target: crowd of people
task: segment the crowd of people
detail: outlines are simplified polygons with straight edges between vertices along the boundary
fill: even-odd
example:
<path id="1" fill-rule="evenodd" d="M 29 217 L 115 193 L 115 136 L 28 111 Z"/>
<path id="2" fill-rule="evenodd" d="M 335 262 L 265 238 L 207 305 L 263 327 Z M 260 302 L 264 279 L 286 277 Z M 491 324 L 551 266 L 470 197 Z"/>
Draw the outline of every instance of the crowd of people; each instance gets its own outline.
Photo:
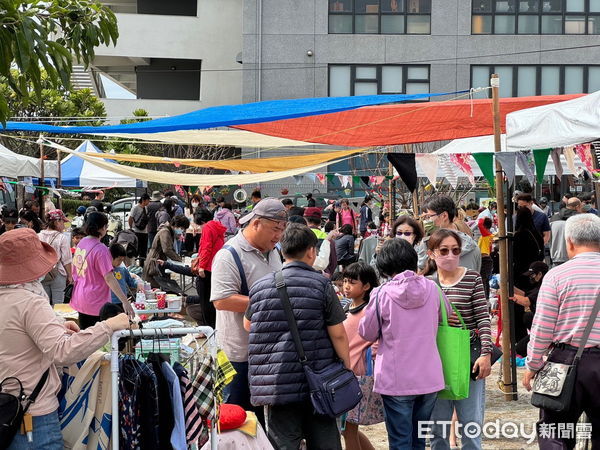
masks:
<path id="1" fill-rule="evenodd" d="M 296 449 L 304 440 L 308 448 L 341 448 L 342 436 L 347 450 L 375 448 L 360 426 L 385 422 L 390 449 L 425 448 L 426 440 L 419 432 L 418 422 L 433 421 L 429 443 L 432 449 L 453 448 L 481 449 L 481 436 L 455 435 L 445 424 L 484 424 L 486 401 L 485 383 L 492 370 L 494 286 L 498 271 L 497 242 L 498 215 L 495 201 L 480 206 L 473 201 L 461 208 L 448 196 L 436 195 L 420 206 L 419 214 L 396 215 L 384 205 L 378 215 L 374 213 L 375 199 L 368 194 L 359 205 L 342 198 L 320 209 L 310 194 L 303 209 L 290 199 L 262 198 L 257 190 L 246 213 L 238 217 L 224 197 L 210 198 L 193 195 L 185 202 L 169 191 L 141 195 L 127 218 L 141 274 L 127 269 L 132 255 L 119 239 L 106 240 L 110 222 L 100 193 L 90 207 L 79 207 L 67 235 L 67 216 L 45 199 L 45 218 L 41 221 L 37 201 L 28 201 L 22 211 L 3 209 L 0 233 L 0 297 L 8 307 L 5 327 L 0 327 L 0 359 L 12 363 L 0 365 L 0 380 L 15 375 L 30 393 L 49 365 L 75 363 L 106 343 L 112 331 L 127 328 L 134 314 L 131 297 L 147 283 L 160 288 L 170 271 L 195 277 L 196 294 L 186 297 L 186 313 L 198 323 L 216 328 L 219 345 L 237 372 L 225 392 L 225 401 L 255 412 L 275 449 Z M 600 221 L 591 195 L 565 196 L 560 209 L 553 214 L 545 197 L 537 201 L 529 193 L 517 193 L 514 205 L 511 263 L 516 351 L 528 364 L 523 383 L 528 390 L 548 351 L 553 362 L 570 362 L 600 290 Z M 288 326 L 275 275 L 282 272 L 307 362 L 316 372 L 339 358 L 358 378 L 363 400 L 340 420 L 314 414 L 306 377 Z M 480 349 L 472 362 L 468 396 L 459 400 L 442 399 L 436 394 L 445 388 L 444 375 L 436 338 L 443 311 L 453 326 L 463 326 L 470 331 L 472 348 Z M 572 411 L 561 413 L 541 409 L 540 424 L 575 423 L 584 411 L 594 426 L 599 419 L 594 385 L 599 381 L 600 328 L 594 327 L 582 358 Z M 56 393 L 59 382 L 56 370 L 51 370 L 38 402 L 29 410 L 34 417 L 34 438 L 50 449 L 60 448 Z M 57 320 L 50 305 L 64 302 L 70 284 L 70 305 L 79 315 L 79 326 Z M 539 438 L 540 448 L 570 448 L 572 441 L 559 436 Z M 118 316 L 101 321 L 101 309 L 107 304 L 119 305 Z M 25 448 L 26 437 L 18 435 L 10 449 Z M 600 444 L 600 423 L 591 440 Z M 194 256 L 190 265 L 182 265 L 183 255 Z"/>

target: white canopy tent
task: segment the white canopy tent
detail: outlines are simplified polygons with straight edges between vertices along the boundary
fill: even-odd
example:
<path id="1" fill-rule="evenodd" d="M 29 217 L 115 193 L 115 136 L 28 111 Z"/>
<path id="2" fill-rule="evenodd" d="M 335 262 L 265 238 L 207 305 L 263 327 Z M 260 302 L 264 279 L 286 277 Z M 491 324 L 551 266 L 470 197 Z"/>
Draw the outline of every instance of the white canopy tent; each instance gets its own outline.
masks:
<path id="1" fill-rule="evenodd" d="M 600 91 L 571 100 L 522 110 L 506 114 L 506 127 L 508 150 L 523 150 L 561 147 L 594 141 L 600 138 Z"/>
<path id="2" fill-rule="evenodd" d="M 39 159 L 18 154 L 1 145 L 0 146 L 0 176 L 9 178 L 30 177 L 40 177 L 40 166 Z M 47 177 L 55 178 L 58 177 L 58 165 L 56 160 L 46 160 L 44 163 L 44 170 Z"/>

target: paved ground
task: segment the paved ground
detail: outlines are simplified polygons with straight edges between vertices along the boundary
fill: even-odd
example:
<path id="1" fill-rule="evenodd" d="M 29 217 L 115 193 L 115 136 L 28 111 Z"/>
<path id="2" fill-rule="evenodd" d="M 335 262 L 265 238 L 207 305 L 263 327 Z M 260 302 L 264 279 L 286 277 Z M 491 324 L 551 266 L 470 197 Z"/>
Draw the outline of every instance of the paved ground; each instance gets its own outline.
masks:
<path id="1" fill-rule="evenodd" d="M 499 421 L 500 426 L 507 422 L 513 422 L 517 424 L 522 424 L 526 433 L 531 433 L 538 416 L 538 410 L 529 403 L 530 395 L 519 385 L 518 391 L 519 397 L 517 401 L 504 401 L 504 395 L 499 389 L 497 383 L 500 366 L 498 362 L 493 368 L 492 375 L 487 379 L 486 388 L 486 407 L 485 422 L 492 422 Z M 516 438 L 512 439 L 483 439 L 483 449 L 524 449 L 537 448 L 536 442 L 529 444 L 525 438 Z M 379 424 L 374 426 L 364 427 L 364 431 L 377 450 L 388 449 L 387 435 L 384 424 Z M 519 383 L 524 369 L 518 368 Z"/>

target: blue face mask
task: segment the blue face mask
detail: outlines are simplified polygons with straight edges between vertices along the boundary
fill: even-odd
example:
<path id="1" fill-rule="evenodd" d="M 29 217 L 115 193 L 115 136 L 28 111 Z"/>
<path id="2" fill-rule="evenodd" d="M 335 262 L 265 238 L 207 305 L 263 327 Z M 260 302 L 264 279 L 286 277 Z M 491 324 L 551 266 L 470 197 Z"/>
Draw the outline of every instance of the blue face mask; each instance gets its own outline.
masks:
<path id="1" fill-rule="evenodd" d="M 174 232 L 176 236 L 181 236 L 183 234 L 183 230 L 176 228 L 175 227 Z"/>

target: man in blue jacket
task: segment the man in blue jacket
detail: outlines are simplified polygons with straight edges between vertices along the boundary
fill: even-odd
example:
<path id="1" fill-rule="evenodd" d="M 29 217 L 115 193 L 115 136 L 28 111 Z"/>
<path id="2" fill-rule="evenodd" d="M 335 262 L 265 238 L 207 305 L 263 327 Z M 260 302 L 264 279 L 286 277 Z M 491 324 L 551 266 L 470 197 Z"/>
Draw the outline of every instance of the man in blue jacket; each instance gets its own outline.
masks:
<path id="1" fill-rule="evenodd" d="M 268 435 L 275 448 L 284 449 L 297 449 L 302 439 L 306 439 L 307 448 L 341 449 L 340 438 L 335 419 L 314 414 L 310 399 L 307 381 L 296 350 L 275 281 L 275 274 L 268 274 L 256 282 L 250 290 L 250 302 L 244 318 L 244 326 L 249 332 L 249 374 L 251 401 L 254 406 L 267 406 L 266 420 Z M 281 249 L 286 261 L 282 271 L 305 354 L 312 369 L 318 372 L 340 357 L 349 368 L 349 353 L 348 340 L 343 324 L 345 314 L 329 280 L 312 268 L 317 255 L 317 239 L 312 230 L 305 225 L 292 223 L 287 226 L 281 241 Z"/>

